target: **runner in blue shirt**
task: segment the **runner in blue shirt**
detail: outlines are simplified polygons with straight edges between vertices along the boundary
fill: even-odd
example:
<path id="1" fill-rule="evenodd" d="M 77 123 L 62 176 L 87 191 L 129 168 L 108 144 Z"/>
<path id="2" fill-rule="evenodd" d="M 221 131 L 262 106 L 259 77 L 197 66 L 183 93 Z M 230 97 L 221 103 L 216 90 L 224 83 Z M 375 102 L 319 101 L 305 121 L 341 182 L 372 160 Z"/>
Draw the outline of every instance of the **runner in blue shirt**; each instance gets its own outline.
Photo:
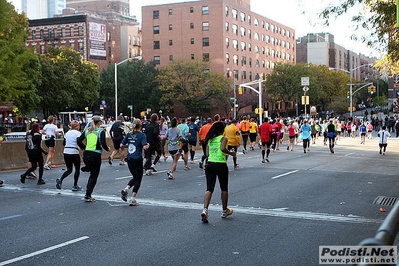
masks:
<path id="1" fill-rule="evenodd" d="M 309 144 L 310 146 L 311 132 L 311 127 L 308 123 L 307 119 L 304 119 L 303 124 L 300 129 L 301 129 L 302 138 L 303 144 L 304 153 L 306 153 L 306 151 L 310 151 Z"/>

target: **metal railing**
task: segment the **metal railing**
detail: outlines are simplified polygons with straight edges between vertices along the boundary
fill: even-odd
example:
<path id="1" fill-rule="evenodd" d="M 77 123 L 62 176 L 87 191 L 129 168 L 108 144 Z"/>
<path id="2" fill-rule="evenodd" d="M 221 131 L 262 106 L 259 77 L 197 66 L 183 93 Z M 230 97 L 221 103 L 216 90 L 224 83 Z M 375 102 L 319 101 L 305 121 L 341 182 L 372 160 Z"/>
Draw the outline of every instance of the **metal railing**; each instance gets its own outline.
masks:
<path id="1" fill-rule="evenodd" d="M 389 246 L 394 245 L 395 239 L 398 234 L 399 230 L 399 202 L 397 202 L 387 216 L 377 231 L 377 232 L 373 238 L 368 238 L 360 242 L 359 246 Z M 364 266 L 369 265 L 375 265 L 373 264 L 356 264 Z"/>

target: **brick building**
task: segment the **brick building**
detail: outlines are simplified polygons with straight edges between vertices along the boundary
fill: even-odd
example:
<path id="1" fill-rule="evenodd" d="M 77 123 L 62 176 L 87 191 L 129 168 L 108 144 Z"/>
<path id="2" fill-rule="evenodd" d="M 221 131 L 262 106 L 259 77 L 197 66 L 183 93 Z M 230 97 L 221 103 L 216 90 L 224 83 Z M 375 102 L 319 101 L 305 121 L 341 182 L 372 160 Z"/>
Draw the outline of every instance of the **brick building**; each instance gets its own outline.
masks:
<path id="1" fill-rule="evenodd" d="M 141 33 L 139 29 L 137 19 L 129 15 L 128 4 L 129 1 L 125 1 L 83 1 L 67 1 L 68 8 L 64 9 L 62 14 L 49 18 L 29 20 L 29 29 L 30 35 L 27 41 L 27 46 L 36 49 L 36 53 L 45 53 L 48 46 L 59 47 L 70 47 L 80 52 L 84 59 L 90 61 L 99 65 L 99 70 L 107 68 L 109 64 L 117 63 L 125 59 L 136 56 L 141 55 Z M 76 5 L 76 9 L 69 7 Z M 85 6 L 85 2 L 91 3 Z"/>
<path id="2" fill-rule="evenodd" d="M 234 81 L 236 88 L 240 84 L 259 79 L 265 74 L 270 74 L 277 62 L 296 64 L 296 51 L 295 30 L 258 14 L 250 11 L 250 0 L 204 0 L 199 1 L 147 6 L 142 7 L 143 60 L 148 61 L 154 60 L 161 67 L 166 65 L 174 59 L 193 59 L 200 58 L 211 61 L 211 71 L 226 74 L 231 70 L 234 76 Z M 258 99 L 254 92 L 254 104 L 240 111 L 244 113 L 253 112 L 253 107 L 257 107 Z M 265 109 L 271 108 L 264 99 L 263 104 Z M 244 89 L 244 93 L 253 93 L 248 89 Z"/>

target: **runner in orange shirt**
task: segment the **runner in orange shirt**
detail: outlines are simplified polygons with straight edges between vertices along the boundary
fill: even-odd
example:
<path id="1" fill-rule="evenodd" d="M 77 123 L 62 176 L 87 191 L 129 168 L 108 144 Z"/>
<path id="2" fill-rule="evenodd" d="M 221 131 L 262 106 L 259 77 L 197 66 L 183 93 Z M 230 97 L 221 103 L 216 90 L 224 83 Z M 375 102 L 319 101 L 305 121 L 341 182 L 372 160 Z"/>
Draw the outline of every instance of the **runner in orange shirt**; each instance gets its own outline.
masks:
<path id="1" fill-rule="evenodd" d="M 243 149 L 244 147 L 243 153 L 246 154 L 247 152 L 246 146 L 247 144 L 248 138 L 250 134 L 249 129 L 250 131 L 250 122 L 249 122 L 247 117 L 244 117 L 242 121 L 240 123 L 239 127 L 241 134 L 243 142 Z"/>
<path id="2" fill-rule="evenodd" d="M 203 125 L 200 129 L 198 133 L 199 141 L 203 151 L 203 153 L 200 163 L 199 161 L 199 166 L 202 170 L 203 167 L 203 164 L 206 158 L 206 146 L 204 142 L 205 139 L 208 132 L 212 125 L 212 120 L 211 118 L 207 118 L 207 124 Z"/>

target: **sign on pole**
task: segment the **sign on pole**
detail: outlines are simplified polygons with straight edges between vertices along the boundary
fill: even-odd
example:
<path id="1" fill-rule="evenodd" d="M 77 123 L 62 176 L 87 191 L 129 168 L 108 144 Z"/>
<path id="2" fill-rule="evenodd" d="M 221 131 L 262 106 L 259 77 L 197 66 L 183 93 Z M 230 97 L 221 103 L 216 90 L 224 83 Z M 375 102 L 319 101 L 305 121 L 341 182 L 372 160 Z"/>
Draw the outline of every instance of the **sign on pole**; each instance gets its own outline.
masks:
<path id="1" fill-rule="evenodd" d="M 309 77 L 301 77 L 301 86 L 309 86 L 310 85 L 309 81 Z"/>

